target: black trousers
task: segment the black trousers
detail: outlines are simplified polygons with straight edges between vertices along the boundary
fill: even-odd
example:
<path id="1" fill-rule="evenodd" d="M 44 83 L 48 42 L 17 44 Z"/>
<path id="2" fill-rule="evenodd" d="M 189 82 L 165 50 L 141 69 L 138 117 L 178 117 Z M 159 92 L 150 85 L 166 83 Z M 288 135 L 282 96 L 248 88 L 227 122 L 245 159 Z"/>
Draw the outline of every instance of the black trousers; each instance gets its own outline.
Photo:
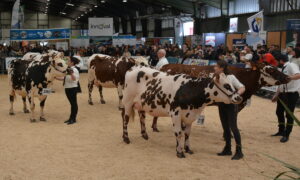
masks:
<path id="1" fill-rule="evenodd" d="M 222 125 L 224 132 L 224 136 L 226 143 L 226 147 L 231 147 L 231 130 L 233 134 L 236 142 L 237 148 L 241 148 L 241 138 L 240 133 L 237 124 L 237 122 L 238 106 L 234 104 L 229 104 L 219 103 L 218 110 L 219 108 L 219 114 Z"/>
<path id="2" fill-rule="evenodd" d="M 73 88 L 65 88 L 65 92 L 71 106 L 71 114 L 69 120 L 76 121 L 76 117 L 78 112 L 77 95 L 78 89 L 77 87 Z"/>
<path id="3" fill-rule="evenodd" d="M 279 102 L 281 101 L 277 100 L 277 104 L 276 113 L 278 120 L 278 122 L 279 132 L 285 134 L 283 135 L 288 137 L 292 131 L 294 120 L 286 111 L 284 108 L 284 106 Z M 292 112 L 294 112 L 297 101 L 299 97 L 299 93 L 297 92 L 288 92 L 286 93 L 280 93 L 278 97 L 283 101 L 290 110 Z M 285 117 L 286 115 L 287 123 L 285 123 Z"/>

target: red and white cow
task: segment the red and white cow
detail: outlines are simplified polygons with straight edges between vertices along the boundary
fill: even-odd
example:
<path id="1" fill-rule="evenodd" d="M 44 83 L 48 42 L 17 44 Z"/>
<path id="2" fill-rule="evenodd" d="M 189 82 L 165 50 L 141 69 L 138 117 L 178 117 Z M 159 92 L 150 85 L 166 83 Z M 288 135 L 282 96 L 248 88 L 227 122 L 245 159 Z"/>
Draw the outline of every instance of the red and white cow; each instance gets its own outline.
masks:
<path id="1" fill-rule="evenodd" d="M 105 100 L 104 100 L 102 91 L 103 87 L 108 88 L 117 88 L 119 99 L 119 108 L 123 107 L 122 106 L 121 101 L 123 96 L 122 91 L 124 85 L 125 73 L 132 67 L 137 64 L 149 65 L 147 59 L 141 57 L 134 59 L 133 58 L 121 57 L 119 58 L 101 54 L 93 54 L 89 59 L 88 78 L 89 84 L 88 82 L 89 99 L 88 101 L 90 105 L 93 105 L 91 94 L 92 93 L 94 84 L 98 86 L 101 100 L 99 101 L 103 104 L 105 104 Z"/>
<path id="2" fill-rule="evenodd" d="M 123 101 L 124 109 L 122 110 L 123 126 L 123 139 L 125 143 L 130 143 L 127 128 L 130 117 L 134 117 L 134 109 L 137 109 L 140 117 L 142 138 L 148 139 L 148 137 L 145 126 L 145 113 L 148 113 L 153 116 L 158 117 L 164 117 L 169 116 L 172 118 L 177 144 L 177 157 L 182 158 L 185 156 L 182 150 L 183 145 L 180 138 L 184 135 L 185 139 L 184 148 L 186 152 L 192 154 L 193 152 L 190 147 L 189 140 L 191 129 L 191 125 L 201 113 L 206 105 L 216 102 L 232 103 L 237 104 L 242 101 L 242 97 L 237 94 L 233 86 L 226 78 L 225 74 L 217 75 L 213 78 L 208 77 L 198 78 L 191 77 L 183 74 L 176 75 L 172 75 L 149 68 L 150 67 L 135 66 L 125 74 L 125 87 L 123 93 Z"/>

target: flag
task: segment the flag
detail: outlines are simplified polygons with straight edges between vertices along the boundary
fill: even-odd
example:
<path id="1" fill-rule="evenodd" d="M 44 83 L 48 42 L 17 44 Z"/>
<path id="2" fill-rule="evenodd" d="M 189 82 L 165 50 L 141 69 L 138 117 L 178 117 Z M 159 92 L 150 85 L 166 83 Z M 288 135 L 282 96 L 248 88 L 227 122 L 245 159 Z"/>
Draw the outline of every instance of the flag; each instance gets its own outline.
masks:
<path id="1" fill-rule="evenodd" d="M 252 16 L 247 19 L 248 23 L 251 33 L 256 34 L 258 34 L 263 31 L 264 20 L 263 17 L 263 11 L 261 11 L 256 14 Z"/>
<path id="2" fill-rule="evenodd" d="M 21 28 L 22 23 L 24 19 L 24 11 L 22 7 L 20 7 L 20 0 L 16 0 L 13 7 L 12 12 L 11 28 L 13 29 L 17 29 Z"/>

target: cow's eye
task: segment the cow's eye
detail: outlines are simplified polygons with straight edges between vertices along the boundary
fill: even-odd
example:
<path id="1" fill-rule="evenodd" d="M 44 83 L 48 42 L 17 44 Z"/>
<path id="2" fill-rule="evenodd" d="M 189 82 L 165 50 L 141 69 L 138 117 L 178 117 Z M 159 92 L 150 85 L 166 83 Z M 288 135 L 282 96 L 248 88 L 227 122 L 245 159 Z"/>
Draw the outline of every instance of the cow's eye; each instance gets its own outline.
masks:
<path id="1" fill-rule="evenodd" d="M 58 63 L 57 66 L 63 67 L 63 64 L 62 63 Z"/>

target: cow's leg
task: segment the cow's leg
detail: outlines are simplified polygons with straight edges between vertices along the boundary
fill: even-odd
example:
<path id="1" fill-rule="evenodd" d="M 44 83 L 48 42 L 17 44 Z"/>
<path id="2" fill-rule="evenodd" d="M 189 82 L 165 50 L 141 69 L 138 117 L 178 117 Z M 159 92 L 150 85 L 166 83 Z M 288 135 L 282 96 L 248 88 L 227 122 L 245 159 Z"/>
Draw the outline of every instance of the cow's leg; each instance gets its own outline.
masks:
<path id="1" fill-rule="evenodd" d="M 122 108 L 122 112 L 121 114 L 123 121 L 123 141 L 128 144 L 130 143 L 130 141 L 128 135 L 128 127 L 127 129 L 128 125 L 130 116 L 134 116 L 135 115 L 131 113 L 135 113 L 134 112 L 132 108 L 132 104 L 131 106 L 127 106 L 124 108 Z"/>
<path id="2" fill-rule="evenodd" d="M 237 124 L 237 117 L 238 109 L 237 105 L 231 105 L 232 107 L 232 113 L 229 120 L 229 125 L 232 132 L 233 133 L 236 144 L 236 151 L 233 157 L 232 156 L 232 160 L 238 160 L 244 157 L 242 150 L 241 139 L 240 133 Z"/>
<path id="3" fill-rule="evenodd" d="M 158 128 L 157 127 L 157 121 L 158 117 L 153 117 L 153 122 L 151 128 L 152 126 L 153 132 L 159 132 Z"/>
<path id="4" fill-rule="evenodd" d="M 117 88 L 119 99 L 119 110 L 120 110 L 124 107 L 122 103 L 123 96 L 122 89 L 123 87 L 120 85 L 118 85 Z"/>
<path id="5" fill-rule="evenodd" d="M 34 111 L 35 107 L 34 98 L 34 96 L 32 95 L 28 97 L 28 99 L 30 103 L 31 116 L 30 121 L 32 122 L 36 122 Z"/>
<path id="6" fill-rule="evenodd" d="M 100 96 L 100 100 L 101 104 L 105 104 L 106 103 L 103 97 L 103 87 L 100 85 L 98 88 Z"/>
<path id="7" fill-rule="evenodd" d="M 226 143 L 224 148 L 222 152 L 218 153 L 219 156 L 225 156 L 232 155 L 231 146 L 231 134 L 229 124 L 228 113 L 228 109 L 225 107 L 228 106 L 224 104 L 220 104 L 218 107 L 219 111 L 219 114 L 222 126 L 224 132 L 223 135 Z"/>
<path id="8" fill-rule="evenodd" d="M 148 135 L 146 131 L 145 120 L 145 111 L 140 111 L 138 112 L 139 114 L 141 127 L 141 131 L 142 137 L 146 140 L 148 140 Z"/>
<path id="9" fill-rule="evenodd" d="M 23 98 L 22 96 L 23 106 L 23 112 L 25 113 L 29 113 L 30 112 L 27 108 L 26 100 L 26 96 L 24 96 Z"/>
<path id="10" fill-rule="evenodd" d="M 15 92 L 12 90 L 9 96 L 10 103 L 11 107 L 10 105 L 9 115 L 14 115 L 15 113 L 14 112 L 13 105 L 15 97 Z"/>
<path id="11" fill-rule="evenodd" d="M 47 96 L 40 98 L 40 121 L 46 121 L 45 117 L 44 116 L 44 112 L 45 102 L 47 98 Z"/>
<path id="12" fill-rule="evenodd" d="M 186 124 L 184 125 L 183 123 L 184 127 L 182 129 L 184 130 L 185 136 L 185 141 L 184 148 L 186 153 L 193 154 L 193 152 L 190 147 L 189 138 L 191 131 L 191 124 Z"/>
<path id="13" fill-rule="evenodd" d="M 183 153 L 182 146 L 183 148 L 182 144 L 182 140 L 181 142 L 182 137 L 182 133 L 181 118 L 179 116 L 175 116 L 173 115 L 172 119 L 173 123 L 174 131 L 176 139 L 176 145 L 177 157 L 180 158 L 185 158 L 184 151 Z"/>
<path id="14" fill-rule="evenodd" d="M 93 105 L 92 98 L 92 94 L 94 83 L 94 81 L 89 81 L 88 84 L 88 92 L 89 98 L 88 103 L 91 105 Z"/>

